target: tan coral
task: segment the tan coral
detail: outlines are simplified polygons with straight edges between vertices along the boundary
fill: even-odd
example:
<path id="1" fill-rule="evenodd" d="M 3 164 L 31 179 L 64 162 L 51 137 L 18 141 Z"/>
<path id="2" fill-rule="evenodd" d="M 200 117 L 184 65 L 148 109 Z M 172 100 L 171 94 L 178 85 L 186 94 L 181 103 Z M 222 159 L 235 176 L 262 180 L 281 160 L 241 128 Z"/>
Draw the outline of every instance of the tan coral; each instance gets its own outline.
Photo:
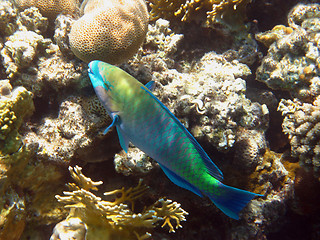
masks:
<path id="1" fill-rule="evenodd" d="M 183 22 L 189 22 L 193 20 L 199 21 L 203 22 L 203 25 L 207 27 L 211 27 L 215 24 L 224 22 L 231 25 L 242 25 L 245 18 L 245 9 L 250 0 L 193 0 L 189 1 L 185 0 L 149 0 L 151 9 L 151 16 L 156 19 L 160 17 L 170 20 L 175 19 L 179 19 Z"/>
<path id="2" fill-rule="evenodd" d="M 76 183 L 68 183 L 70 191 L 64 192 L 64 196 L 56 196 L 59 202 L 63 203 L 70 211 L 68 218 L 56 225 L 51 240 L 62 239 L 63 235 L 77 236 L 77 239 L 137 239 L 141 240 L 149 238 L 152 235 L 145 230 L 154 228 L 157 222 L 164 221 L 162 227 L 169 226 L 169 232 L 174 232 L 174 228 L 182 227 L 180 222 L 185 221 L 185 217 L 188 213 L 181 208 L 179 204 L 170 200 L 160 199 L 140 213 L 134 213 L 126 202 L 131 202 L 132 209 L 135 200 L 142 197 L 146 191 L 148 187 L 142 184 L 142 179 L 137 186 L 126 190 L 123 188 L 104 193 L 104 195 L 110 196 L 114 196 L 115 201 L 106 201 L 89 191 L 92 190 L 97 190 L 97 186 L 102 184 L 102 182 L 94 182 L 89 178 L 83 175 L 80 167 L 76 166 L 74 168 L 68 167 L 72 177 Z M 175 221 L 175 227 L 172 225 Z"/>
<path id="3" fill-rule="evenodd" d="M 48 0 L 14 0 L 15 4 L 20 8 L 23 9 L 31 7 L 37 7 L 43 15 L 49 18 L 55 18 L 58 14 L 62 13 L 71 15 L 76 16 L 79 10 L 79 1 L 77 0 L 54 0 L 56 1 Z"/>
<path id="4" fill-rule="evenodd" d="M 98 0 L 90 1 L 84 1 L 84 15 L 72 25 L 71 32 L 69 36 L 71 48 L 73 52 L 77 57 L 86 62 L 89 62 L 93 60 L 101 60 L 113 64 L 121 63 L 134 55 L 144 40 L 147 31 L 148 15 L 147 7 L 144 0 L 124 0 L 120 1 L 110 0 Z"/>

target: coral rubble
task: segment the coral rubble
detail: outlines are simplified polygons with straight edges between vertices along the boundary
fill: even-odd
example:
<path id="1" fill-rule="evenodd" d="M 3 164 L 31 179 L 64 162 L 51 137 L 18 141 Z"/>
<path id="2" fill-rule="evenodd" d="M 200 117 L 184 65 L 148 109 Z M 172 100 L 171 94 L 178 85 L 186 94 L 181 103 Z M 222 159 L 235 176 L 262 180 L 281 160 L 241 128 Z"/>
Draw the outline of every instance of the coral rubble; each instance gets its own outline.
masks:
<path id="1" fill-rule="evenodd" d="M 148 239 L 152 234 L 145 232 L 155 227 L 157 222 L 163 221 L 162 227 L 169 226 L 169 232 L 174 232 L 173 222 L 175 222 L 175 229 L 182 227 L 180 222 L 185 221 L 185 217 L 188 213 L 181 208 L 179 204 L 170 200 L 160 199 L 152 205 L 146 208 L 140 213 L 134 213 L 130 208 L 128 204 L 129 202 L 133 208 L 135 199 L 142 197 L 148 188 L 140 182 L 136 187 L 125 190 L 124 188 L 104 193 L 104 195 L 110 196 L 115 196 L 115 201 L 109 201 L 104 200 L 93 194 L 90 190 L 97 190 L 97 186 L 102 185 L 101 181 L 95 182 L 83 175 L 80 167 L 76 166 L 73 168 L 69 166 L 69 170 L 76 183 L 69 183 L 68 186 L 70 191 L 64 192 L 64 196 L 56 196 L 59 202 L 64 203 L 66 208 L 71 209 L 67 219 L 57 224 L 51 237 L 52 240 L 63 239 L 63 236 L 69 234 L 77 237 L 76 239 Z"/>

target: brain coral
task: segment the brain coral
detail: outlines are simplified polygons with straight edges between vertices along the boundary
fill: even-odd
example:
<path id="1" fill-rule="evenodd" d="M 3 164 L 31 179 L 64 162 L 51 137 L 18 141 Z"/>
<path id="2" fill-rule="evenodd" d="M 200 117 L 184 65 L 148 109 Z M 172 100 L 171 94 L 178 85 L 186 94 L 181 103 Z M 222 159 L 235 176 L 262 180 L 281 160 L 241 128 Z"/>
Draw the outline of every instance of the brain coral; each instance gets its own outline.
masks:
<path id="1" fill-rule="evenodd" d="M 124 0 L 120 1 L 110 0 L 90 0 L 84 2 L 82 7 L 84 15 L 72 25 L 71 32 L 69 36 L 71 49 L 76 56 L 85 62 L 89 62 L 92 60 L 101 60 L 112 64 L 116 64 L 126 60 L 134 55 L 144 40 L 146 34 L 148 23 L 148 13 L 146 4 L 144 0 Z"/>
<path id="2" fill-rule="evenodd" d="M 31 7 L 37 7 L 43 15 L 49 18 L 55 18 L 58 14 L 62 13 L 69 14 L 74 16 L 78 13 L 79 7 L 79 1 L 77 0 L 24 0 L 14 0 L 15 3 L 19 8 L 23 9 Z"/>

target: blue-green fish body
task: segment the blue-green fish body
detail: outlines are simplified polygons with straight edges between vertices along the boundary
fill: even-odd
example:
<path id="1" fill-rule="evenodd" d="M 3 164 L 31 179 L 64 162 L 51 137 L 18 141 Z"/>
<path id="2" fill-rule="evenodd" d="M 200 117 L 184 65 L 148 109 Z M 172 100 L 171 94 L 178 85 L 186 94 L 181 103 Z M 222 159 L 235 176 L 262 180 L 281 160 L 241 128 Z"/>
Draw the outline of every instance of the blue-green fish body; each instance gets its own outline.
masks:
<path id="1" fill-rule="evenodd" d="M 187 130 L 179 121 L 150 91 L 152 83 L 150 83 L 145 86 L 128 74 L 119 68 L 109 64 L 99 61 L 93 61 L 89 63 L 89 76 L 97 95 L 113 120 L 112 124 L 104 131 L 107 132 L 112 126 L 116 126 L 122 148 L 127 152 L 129 141 L 143 151 L 152 158 L 157 161 L 169 179 L 179 186 L 189 190 L 200 196 L 207 196 L 213 201 L 215 205 L 231 218 L 238 219 L 238 215 L 241 209 L 253 198 L 259 194 L 257 194 L 227 186 L 221 183 L 223 179 L 223 174 L 208 156 L 199 144 Z"/>

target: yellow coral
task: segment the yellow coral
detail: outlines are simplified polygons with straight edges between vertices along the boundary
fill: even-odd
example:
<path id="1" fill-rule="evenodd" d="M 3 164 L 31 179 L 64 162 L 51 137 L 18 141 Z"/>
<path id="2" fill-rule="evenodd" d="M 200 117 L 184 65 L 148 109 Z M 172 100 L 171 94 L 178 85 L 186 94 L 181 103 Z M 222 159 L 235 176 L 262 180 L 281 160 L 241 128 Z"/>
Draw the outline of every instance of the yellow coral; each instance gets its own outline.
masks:
<path id="1" fill-rule="evenodd" d="M 189 22 L 193 20 L 198 21 L 204 21 L 204 26 L 209 27 L 216 23 L 221 23 L 221 21 L 238 23 L 242 24 L 245 17 L 245 8 L 252 0 L 193 0 L 189 1 L 185 0 L 149 0 L 152 11 L 151 12 L 151 16 L 155 19 L 160 18 L 164 18 L 170 20 L 175 19 L 179 19 L 184 22 Z"/>
<path id="2" fill-rule="evenodd" d="M 283 25 L 276 25 L 272 30 L 256 34 L 255 38 L 259 41 L 263 43 L 266 47 L 270 47 L 270 46 L 273 42 L 277 41 L 282 38 L 286 35 L 290 34 L 294 31 L 293 30 L 291 27 L 287 27 Z"/>
<path id="3" fill-rule="evenodd" d="M 65 208 L 70 208 L 70 213 L 66 220 L 57 225 L 51 239 L 59 239 L 68 229 L 61 227 L 74 224 L 72 232 L 75 234 L 83 236 L 87 239 L 146 239 L 150 237 L 150 233 L 146 233 L 146 229 L 155 227 L 156 223 L 160 221 L 164 221 L 162 227 L 168 225 L 170 229 L 169 232 L 175 232 L 171 220 L 176 221 L 176 228 L 181 227 L 180 221 L 185 221 L 185 217 L 188 213 L 181 208 L 179 204 L 170 200 L 160 199 L 150 207 L 146 208 L 140 213 L 134 213 L 125 202 L 131 202 L 133 206 L 135 200 L 143 195 L 148 187 L 142 184 L 141 179 L 137 186 L 126 190 L 123 188 L 105 193 L 104 195 L 115 195 L 115 201 L 109 201 L 103 200 L 89 191 L 96 190 L 96 186 L 102 184 L 102 182 L 94 182 L 89 178 L 85 177 L 82 173 L 80 167 L 77 166 L 73 168 L 69 167 L 70 174 L 77 183 L 68 183 L 70 191 L 64 193 L 65 196 L 56 196 L 59 202 L 65 203 Z"/>
<path id="4" fill-rule="evenodd" d="M 49 18 L 55 18 L 58 14 L 62 13 L 71 15 L 76 16 L 79 10 L 79 1 L 77 0 L 53 0 L 55 1 L 49 0 L 14 0 L 15 4 L 20 8 L 23 9 L 31 7 L 37 7 L 43 15 Z"/>
<path id="5" fill-rule="evenodd" d="M 69 37 L 71 49 L 76 56 L 85 62 L 89 62 L 93 60 L 101 60 L 113 64 L 121 63 L 134 55 L 144 40 L 146 34 L 148 21 L 148 13 L 146 4 L 144 0 L 91 0 L 83 2 L 84 15 L 73 24 L 71 30 Z"/>
<path id="6" fill-rule="evenodd" d="M 8 93 L 8 97 L 4 96 L 0 96 L 1 101 L 0 102 L 0 154 L 9 154 L 18 151 L 22 144 L 20 137 L 17 131 L 21 124 L 25 116 L 29 115 L 33 112 L 34 108 L 32 98 L 32 93 L 27 91 L 24 87 L 17 87 L 12 93 Z"/>

